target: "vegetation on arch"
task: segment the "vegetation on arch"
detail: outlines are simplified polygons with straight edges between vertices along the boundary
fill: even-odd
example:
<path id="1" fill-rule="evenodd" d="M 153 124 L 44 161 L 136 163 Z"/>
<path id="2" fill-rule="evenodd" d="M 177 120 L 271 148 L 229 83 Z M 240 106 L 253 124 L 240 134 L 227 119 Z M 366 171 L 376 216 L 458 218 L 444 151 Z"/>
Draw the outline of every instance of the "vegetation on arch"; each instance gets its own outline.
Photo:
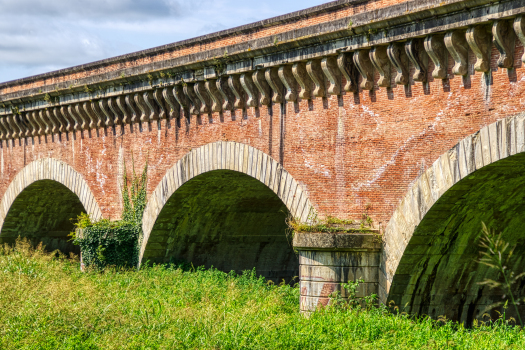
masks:
<path id="1" fill-rule="evenodd" d="M 348 219 L 341 219 L 331 216 L 320 219 L 316 213 L 312 211 L 308 217 L 306 223 L 290 215 L 287 219 L 287 225 L 293 232 L 300 233 L 366 233 L 375 234 L 378 232 L 372 228 L 373 221 L 366 212 L 362 215 L 362 219 L 357 221 Z"/>
<path id="2" fill-rule="evenodd" d="M 82 214 L 77 218 L 76 231 L 72 234 L 74 243 L 80 246 L 82 254 L 82 260 L 86 267 L 92 267 L 100 269 L 110 266 L 134 267 L 138 265 L 139 249 L 139 243 L 142 233 L 142 218 L 147 198 L 147 173 L 148 165 L 147 160 L 141 175 L 136 175 L 134 161 L 132 155 L 132 177 L 128 180 L 126 165 L 124 160 L 124 172 L 122 193 L 123 205 L 122 220 L 113 221 L 105 218 L 95 222 L 86 214 Z"/>

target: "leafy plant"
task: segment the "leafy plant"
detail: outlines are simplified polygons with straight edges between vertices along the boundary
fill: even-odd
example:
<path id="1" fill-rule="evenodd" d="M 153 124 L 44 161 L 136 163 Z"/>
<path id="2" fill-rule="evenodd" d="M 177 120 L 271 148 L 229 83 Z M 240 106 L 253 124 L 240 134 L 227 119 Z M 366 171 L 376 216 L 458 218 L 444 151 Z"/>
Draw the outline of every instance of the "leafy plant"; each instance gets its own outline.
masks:
<path id="1" fill-rule="evenodd" d="M 512 291 L 512 286 L 525 276 L 525 272 L 515 275 L 514 271 L 508 269 L 514 251 L 516 246 L 509 249 L 509 244 L 502 240 L 501 233 L 497 234 L 495 231 L 488 229 L 484 222 L 482 225 L 482 229 L 478 245 L 486 250 L 481 252 L 482 256 L 478 262 L 498 271 L 504 281 L 486 279 L 478 284 L 483 285 L 487 285 L 490 289 L 499 288 L 506 289 L 512 303 L 515 309 L 520 324 L 523 328 L 523 325 L 518 307 L 521 300 L 516 298 Z M 509 301 L 502 301 L 490 305 L 489 308 L 497 307 L 505 304 Z M 520 256 L 515 262 L 518 263 L 522 260 Z"/>

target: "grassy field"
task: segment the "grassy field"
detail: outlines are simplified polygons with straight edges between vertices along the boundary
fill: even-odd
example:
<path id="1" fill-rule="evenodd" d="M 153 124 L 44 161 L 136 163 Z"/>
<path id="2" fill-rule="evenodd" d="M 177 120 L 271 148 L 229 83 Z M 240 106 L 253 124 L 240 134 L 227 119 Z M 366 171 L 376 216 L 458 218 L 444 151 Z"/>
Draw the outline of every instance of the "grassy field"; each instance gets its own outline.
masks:
<path id="1" fill-rule="evenodd" d="M 394 315 L 381 308 L 369 311 L 332 308 L 304 317 L 298 311 L 299 289 L 285 285 L 281 286 L 270 285 L 251 272 L 238 276 L 213 270 L 198 269 L 193 271 L 157 266 L 135 271 L 114 271 L 81 273 L 75 260 L 54 257 L 39 250 L 31 250 L 27 244 L 19 243 L 16 249 L 0 248 L 0 349 L 492 349 L 525 348 L 525 334 L 520 328 L 508 326 L 504 322 L 467 330 L 456 324 L 431 321 L 427 319 L 412 320 L 403 315 Z"/>

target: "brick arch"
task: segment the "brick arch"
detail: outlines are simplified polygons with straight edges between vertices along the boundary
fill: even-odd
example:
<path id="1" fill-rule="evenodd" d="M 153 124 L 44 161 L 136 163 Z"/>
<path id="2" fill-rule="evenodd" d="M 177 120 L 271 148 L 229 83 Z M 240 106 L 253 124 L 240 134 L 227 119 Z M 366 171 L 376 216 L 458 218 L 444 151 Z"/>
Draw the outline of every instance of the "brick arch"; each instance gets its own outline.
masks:
<path id="1" fill-rule="evenodd" d="M 139 262 L 142 258 L 152 229 L 162 209 L 172 195 L 185 183 L 197 176 L 215 170 L 230 170 L 248 175 L 258 180 L 272 190 L 282 201 L 293 216 L 303 221 L 307 221 L 310 214 L 314 209 L 305 190 L 278 162 L 265 153 L 253 147 L 241 143 L 225 141 L 219 141 L 202 146 L 192 150 L 181 159 L 171 168 L 167 172 L 150 197 L 146 206 L 143 217 L 143 231 L 144 235 L 142 239 Z"/>
<path id="2" fill-rule="evenodd" d="M 63 185 L 76 195 L 87 212 L 93 220 L 98 220 L 102 215 L 100 208 L 93 194 L 83 176 L 66 163 L 52 158 L 42 158 L 34 161 L 25 166 L 13 179 L 4 194 L 0 202 L 0 233 L 2 230 L 5 219 L 15 199 L 28 187 L 37 181 L 44 180 L 50 180 L 55 181 Z"/>
<path id="3" fill-rule="evenodd" d="M 525 152 L 525 113 L 498 120 L 462 140 L 449 150 L 440 156 L 412 185 L 394 212 L 384 231 L 384 242 L 380 268 L 380 284 L 379 297 L 382 302 L 390 301 L 390 288 L 402 257 L 416 229 L 434 205 L 446 192 L 463 179 L 468 180 L 469 175 L 490 165 L 501 160 L 507 161 L 510 156 L 516 156 Z"/>

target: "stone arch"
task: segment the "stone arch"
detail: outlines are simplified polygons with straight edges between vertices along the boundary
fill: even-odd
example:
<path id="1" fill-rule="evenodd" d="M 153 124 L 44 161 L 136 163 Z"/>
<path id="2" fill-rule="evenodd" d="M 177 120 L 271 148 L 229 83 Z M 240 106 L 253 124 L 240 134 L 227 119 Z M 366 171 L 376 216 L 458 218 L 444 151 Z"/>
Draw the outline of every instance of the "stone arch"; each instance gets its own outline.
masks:
<path id="1" fill-rule="evenodd" d="M 143 217 L 143 229 L 144 235 L 141 245 L 139 262 L 143 257 L 153 228 L 158 217 L 168 201 L 176 192 L 179 188 L 193 179 L 204 176 L 213 172 L 222 171 L 231 175 L 235 173 L 239 175 L 247 176 L 254 179 L 275 194 L 286 207 L 291 215 L 303 221 L 307 220 L 313 208 L 306 192 L 300 184 L 275 160 L 263 152 L 251 146 L 235 142 L 220 141 L 208 144 L 192 150 L 174 165 L 165 175 L 149 198 Z"/>
<path id="2" fill-rule="evenodd" d="M 473 292 L 466 288 L 462 293 L 459 280 L 477 284 L 475 273 L 482 273 L 486 275 L 490 272 L 470 266 L 470 270 L 463 267 L 472 263 L 473 253 L 468 260 L 455 262 L 461 267 L 456 277 L 452 272 L 436 276 L 439 264 L 444 260 L 450 266 L 452 259 L 460 259 L 460 253 L 452 257 L 454 246 L 463 245 L 462 251 L 471 253 L 478 248 L 474 241 L 472 231 L 475 223 L 478 233 L 482 227 L 479 218 L 461 211 L 470 202 L 470 209 L 484 210 L 472 205 L 472 196 L 485 194 L 488 190 L 501 195 L 493 195 L 495 210 L 491 207 L 488 217 L 506 212 L 498 210 L 511 204 L 510 199 L 521 201 L 525 197 L 525 193 L 502 193 L 501 185 L 506 183 L 515 185 L 525 181 L 521 174 L 525 173 L 525 113 L 496 121 L 462 140 L 452 148 L 440 156 L 413 184 L 394 212 L 384 231 L 384 242 L 380 270 L 380 299 L 385 303 L 393 300 L 402 293 L 411 293 L 411 301 L 424 298 L 419 292 L 429 292 L 433 297 L 441 291 L 430 287 L 425 279 L 438 279 L 442 285 L 453 282 L 454 286 L 445 286 L 454 290 L 442 299 L 443 309 L 426 307 L 406 311 L 426 313 L 432 316 L 443 315 L 468 323 L 482 314 L 473 313 L 477 303 L 482 297 L 480 288 L 475 301 L 469 301 L 465 294 Z M 438 240 L 455 230 L 457 242 Z M 417 284 L 413 284 L 415 269 L 419 269 Z M 469 232 L 470 237 L 457 237 L 459 232 Z M 454 303 L 455 310 L 447 310 L 447 302 Z M 428 255 L 431 252 L 437 252 L 434 263 Z M 419 282 L 426 287 L 418 289 Z M 458 300 L 454 300 L 454 293 L 458 294 Z M 467 222 L 471 227 L 465 231 Z M 520 208 L 520 213 L 525 212 L 525 208 Z M 511 223 L 507 220 L 499 222 Z M 442 248 L 434 248 L 441 244 Z"/>
<path id="3" fill-rule="evenodd" d="M 83 176 L 66 163 L 52 158 L 43 158 L 32 162 L 25 166 L 12 180 L 5 192 L 0 202 L 0 238 L 7 242 L 10 237 L 8 231 L 13 231 L 11 235 L 18 235 L 15 224 L 13 228 L 9 227 L 11 218 L 27 211 L 27 206 L 45 191 L 49 191 L 54 196 L 60 196 L 66 201 L 67 205 L 73 204 L 87 212 L 94 220 L 98 220 L 102 214 L 99 206 L 93 194 Z M 60 208 L 60 203 L 56 203 L 54 198 L 49 202 L 54 204 L 56 208 Z M 54 218 L 45 218 L 48 223 Z M 47 208 L 49 203 L 42 204 Z"/>

